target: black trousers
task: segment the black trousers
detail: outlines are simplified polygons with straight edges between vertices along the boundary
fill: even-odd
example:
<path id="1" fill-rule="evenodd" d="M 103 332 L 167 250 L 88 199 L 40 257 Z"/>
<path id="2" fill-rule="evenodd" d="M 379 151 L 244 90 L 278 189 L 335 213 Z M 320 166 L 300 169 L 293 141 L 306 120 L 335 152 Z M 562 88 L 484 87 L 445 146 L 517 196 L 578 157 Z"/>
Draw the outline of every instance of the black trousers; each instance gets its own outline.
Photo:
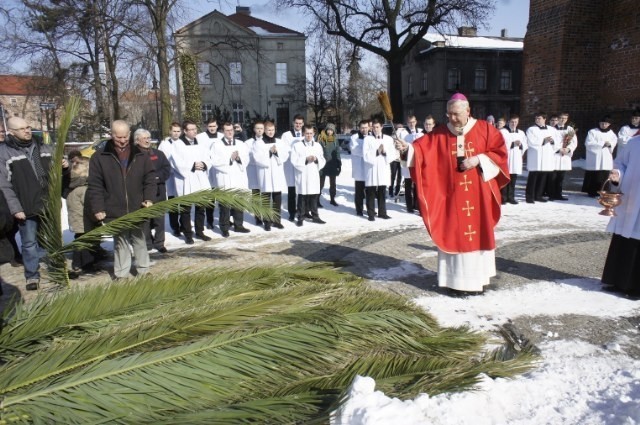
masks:
<path id="1" fill-rule="evenodd" d="M 165 221 L 164 216 L 160 217 L 154 218 L 148 220 L 143 223 L 143 231 L 145 235 L 147 249 L 155 248 L 158 249 L 164 247 L 165 239 Z"/>
<path id="2" fill-rule="evenodd" d="M 297 216 L 297 220 L 303 220 L 306 214 L 309 213 L 311 214 L 312 218 L 319 218 L 317 203 L 318 205 L 319 194 L 311 194 L 309 195 L 298 195 Z"/>
<path id="3" fill-rule="evenodd" d="M 221 230 L 229 230 L 230 226 L 230 218 L 232 215 L 234 222 L 234 227 L 236 228 L 243 227 L 243 216 L 244 212 L 241 210 L 231 209 L 225 206 L 219 205 L 219 226 Z"/>
<path id="4" fill-rule="evenodd" d="M 365 188 L 366 196 L 367 213 L 369 217 L 375 217 L 375 202 L 377 198 L 378 212 L 378 216 L 382 217 L 387 215 L 386 206 L 386 186 L 370 186 Z"/>
<path id="5" fill-rule="evenodd" d="M 329 190 L 330 198 L 331 200 L 335 200 L 336 192 L 337 194 L 336 180 L 336 176 L 328 176 L 329 180 Z M 323 175 L 321 175 L 320 180 L 320 187 L 321 191 L 322 191 L 325 185 L 325 180 L 327 176 Z"/>
<path id="6" fill-rule="evenodd" d="M 515 201 L 515 191 L 517 176 L 517 174 L 510 174 L 510 182 L 505 186 L 501 189 L 502 201 L 503 203 L 507 201 Z"/>
<path id="7" fill-rule="evenodd" d="M 186 206 L 181 211 L 179 215 L 180 228 L 185 235 L 193 235 L 193 229 L 191 223 L 191 219 L 190 215 L 191 210 L 191 206 Z M 194 225 L 196 233 L 200 233 L 204 232 L 205 216 L 205 208 L 203 207 L 195 206 L 194 219 Z"/>
<path id="8" fill-rule="evenodd" d="M 264 224 L 277 224 L 281 223 L 281 212 L 282 192 L 261 192 L 262 201 L 264 206 L 269 207 L 277 214 L 277 218 L 273 220 L 262 220 Z"/>
<path id="9" fill-rule="evenodd" d="M 416 193 L 416 188 L 411 178 L 405 178 L 404 181 L 405 199 L 406 207 L 408 212 L 412 212 L 417 208 L 416 201 L 417 198 Z"/>
<path id="10" fill-rule="evenodd" d="M 363 215 L 363 211 L 365 195 L 365 182 L 356 180 L 355 183 L 355 197 L 354 202 L 357 215 Z"/>
<path id="11" fill-rule="evenodd" d="M 180 230 L 179 213 L 175 212 L 169 212 L 169 223 L 171 228 L 173 232 L 179 232 Z M 169 196 L 168 199 L 172 199 L 176 197 L 174 196 Z"/>
<path id="12" fill-rule="evenodd" d="M 95 263 L 96 259 L 94 253 L 91 249 L 77 249 L 73 251 L 72 258 L 72 269 L 81 269 L 89 266 Z M 85 234 L 83 233 L 76 233 L 74 236 L 74 240 Z M 99 243 L 97 245 L 99 248 Z"/>
<path id="13" fill-rule="evenodd" d="M 562 188 L 566 171 L 562 170 L 557 170 L 550 173 L 547 179 L 547 192 L 551 199 L 558 199 L 562 197 Z"/>
<path id="14" fill-rule="evenodd" d="M 289 186 L 288 189 L 288 206 L 289 220 L 293 220 L 296 215 L 297 210 L 297 203 L 296 190 L 295 186 Z"/>
<path id="15" fill-rule="evenodd" d="M 537 199 L 541 199 L 545 190 L 547 178 L 549 172 L 541 171 L 530 171 L 528 176 L 527 181 L 525 192 L 525 196 L 527 201 L 533 201 Z"/>
<path id="16" fill-rule="evenodd" d="M 389 189 L 389 195 L 397 195 L 400 190 L 401 180 L 402 182 L 401 166 L 400 161 L 392 161 L 390 165 L 391 173 L 391 179 Z M 394 191 L 394 186 L 396 187 Z M 394 184 L 395 181 L 395 185 Z"/>

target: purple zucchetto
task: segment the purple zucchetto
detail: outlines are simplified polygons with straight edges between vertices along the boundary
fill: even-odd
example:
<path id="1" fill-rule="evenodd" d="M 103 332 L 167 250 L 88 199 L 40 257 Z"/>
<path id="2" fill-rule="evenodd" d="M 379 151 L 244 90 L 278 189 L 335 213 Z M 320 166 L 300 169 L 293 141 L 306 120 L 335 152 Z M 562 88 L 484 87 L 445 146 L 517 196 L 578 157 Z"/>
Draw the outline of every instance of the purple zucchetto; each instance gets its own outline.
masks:
<path id="1" fill-rule="evenodd" d="M 451 98 L 450 100 L 453 101 L 467 101 L 468 99 L 461 93 L 455 93 Z"/>

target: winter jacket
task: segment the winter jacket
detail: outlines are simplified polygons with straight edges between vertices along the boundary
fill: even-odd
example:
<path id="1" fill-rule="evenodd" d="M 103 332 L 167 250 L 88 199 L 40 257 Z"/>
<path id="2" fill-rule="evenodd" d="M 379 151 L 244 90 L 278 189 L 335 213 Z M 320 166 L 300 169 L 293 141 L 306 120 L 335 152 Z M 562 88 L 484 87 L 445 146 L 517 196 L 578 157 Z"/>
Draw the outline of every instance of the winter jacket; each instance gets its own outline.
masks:
<path id="1" fill-rule="evenodd" d="M 82 158 L 78 163 L 71 168 L 69 175 L 69 190 L 66 201 L 68 215 L 69 229 L 75 233 L 84 233 L 92 229 L 91 221 L 85 209 L 85 196 L 87 191 L 89 162 L 89 158 Z"/>
<path id="2" fill-rule="evenodd" d="M 322 147 L 325 160 L 326 160 L 326 164 L 321 171 L 321 175 L 331 177 L 340 175 L 342 165 L 340 155 L 340 149 L 338 140 L 335 134 L 331 136 L 327 135 L 323 130 L 319 136 L 318 140 Z"/>
<path id="3" fill-rule="evenodd" d="M 155 179 L 157 187 L 157 192 L 155 198 L 151 199 L 154 202 L 163 201 L 167 199 L 166 181 L 171 177 L 172 173 L 171 165 L 164 152 L 153 148 L 151 148 L 147 151 L 142 151 L 148 155 L 153 165 L 156 174 Z"/>
<path id="4" fill-rule="evenodd" d="M 8 238 L 8 236 L 13 227 L 13 217 L 9 210 L 9 209 L 2 191 L 0 191 L 0 264 L 8 262 L 12 260 L 14 256 L 14 250 Z"/>
<path id="5" fill-rule="evenodd" d="M 150 157 L 139 150 L 136 146 L 132 145 L 126 169 L 123 171 L 112 141 L 108 142 L 102 151 L 98 151 L 91 157 L 89 170 L 88 187 L 86 196 L 92 216 L 99 212 L 106 212 L 105 221 L 110 221 L 137 210 L 141 208 L 142 202 L 146 200 L 155 200 L 157 189 L 155 181 L 155 172 Z"/>
<path id="6" fill-rule="evenodd" d="M 41 213 L 44 205 L 44 200 L 48 192 L 48 183 L 49 177 L 48 172 L 51 166 L 52 152 L 50 146 L 43 144 L 42 140 L 33 136 L 31 145 L 27 147 L 23 146 L 13 135 L 8 135 L 5 143 L 0 144 L 0 186 L 12 215 L 22 211 L 28 217 L 34 217 Z M 31 160 L 31 153 L 36 144 L 40 151 L 40 162 L 45 173 L 41 182 L 38 178 L 34 166 Z"/>

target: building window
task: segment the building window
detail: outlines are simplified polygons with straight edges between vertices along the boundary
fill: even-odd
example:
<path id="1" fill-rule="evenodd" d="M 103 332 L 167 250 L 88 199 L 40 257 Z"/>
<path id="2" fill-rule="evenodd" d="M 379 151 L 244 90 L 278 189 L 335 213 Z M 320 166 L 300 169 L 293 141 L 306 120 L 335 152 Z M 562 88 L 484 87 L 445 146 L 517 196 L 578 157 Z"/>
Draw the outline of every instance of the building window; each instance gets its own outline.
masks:
<path id="1" fill-rule="evenodd" d="M 287 63 L 276 63 L 276 84 L 286 84 L 288 83 L 287 74 Z"/>
<path id="2" fill-rule="evenodd" d="M 447 89 L 450 90 L 458 90 L 460 86 L 460 70 L 456 68 L 451 68 L 448 70 L 447 77 Z"/>
<path id="3" fill-rule="evenodd" d="M 511 70 L 501 70 L 500 77 L 500 90 L 503 91 L 511 91 L 512 89 L 512 74 Z"/>
<path id="4" fill-rule="evenodd" d="M 201 108 L 202 122 L 205 123 L 211 118 L 213 118 L 213 105 L 209 103 L 202 103 Z"/>
<path id="5" fill-rule="evenodd" d="M 284 50 L 284 43 L 280 42 L 278 42 L 277 45 L 277 50 Z"/>
<path id="6" fill-rule="evenodd" d="M 236 123 L 243 123 L 244 121 L 244 109 L 242 104 L 240 103 L 233 103 L 232 106 L 233 121 Z"/>
<path id="7" fill-rule="evenodd" d="M 426 93 L 428 89 L 428 74 L 427 72 L 423 72 L 422 75 L 421 87 L 421 91 L 424 93 Z"/>
<path id="8" fill-rule="evenodd" d="M 486 69 L 478 68 L 479 69 L 475 69 L 474 90 L 479 91 L 486 91 L 487 73 Z"/>
<path id="9" fill-rule="evenodd" d="M 18 106 L 17 99 L 18 98 L 10 98 L 10 104 L 12 107 L 16 107 Z"/>
<path id="10" fill-rule="evenodd" d="M 241 85 L 242 83 L 242 70 L 241 63 L 239 62 L 233 62 L 229 64 L 230 76 L 230 81 L 232 85 Z"/>
<path id="11" fill-rule="evenodd" d="M 414 95 L 413 94 L 413 79 L 412 75 L 409 75 L 408 78 L 407 83 L 408 85 L 407 90 L 407 94 L 410 96 Z"/>
<path id="12" fill-rule="evenodd" d="M 210 72 L 210 68 L 209 63 L 205 62 L 198 62 L 197 66 L 198 72 L 198 81 L 200 85 L 210 85 L 211 83 Z"/>

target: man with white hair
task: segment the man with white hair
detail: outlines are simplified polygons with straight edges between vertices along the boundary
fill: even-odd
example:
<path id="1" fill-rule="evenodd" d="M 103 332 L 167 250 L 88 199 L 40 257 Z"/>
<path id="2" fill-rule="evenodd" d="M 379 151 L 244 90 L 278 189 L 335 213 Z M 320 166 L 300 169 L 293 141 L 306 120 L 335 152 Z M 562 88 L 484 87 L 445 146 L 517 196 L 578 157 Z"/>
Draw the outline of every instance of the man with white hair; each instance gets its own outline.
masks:
<path id="1" fill-rule="evenodd" d="M 117 120 L 111 124 L 111 138 L 102 150 L 97 152 L 91 157 L 86 198 L 89 203 L 89 208 L 96 221 L 112 221 L 138 209 L 151 206 L 156 196 L 156 174 L 150 158 L 137 147 L 130 144 L 130 127 L 125 121 Z M 133 258 L 128 244 L 131 243 L 136 261 L 136 270 L 138 275 L 147 273 L 150 263 L 145 237 L 142 227 L 122 231 L 114 237 L 114 274 L 117 279 L 128 278 Z"/>
<path id="2" fill-rule="evenodd" d="M 3 193 L 10 211 L 19 227 L 26 285 L 26 290 L 38 290 L 40 281 L 39 261 L 45 254 L 38 242 L 37 234 L 40 223 L 40 217 L 48 191 L 49 172 L 52 154 L 51 148 L 38 139 L 32 136 L 31 128 L 23 118 L 13 117 L 7 121 L 8 133 L 4 142 L 0 144 L 0 189 Z"/>
<path id="3" fill-rule="evenodd" d="M 144 153 L 149 156 L 155 171 L 155 180 L 157 187 L 156 197 L 151 201 L 156 202 L 164 201 L 167 197 L 166 182 L 170 177 L 172 169 L 170 164 L 165 155 L 162 151 L 151 147 L 151 135 L 149 131 L 144 129 L 137 129 L 134 133 L 134 144 Z M 165 220 L 163 216 L 150 219 L 150 220 L 144 223 L 144 231 L 148 250 L 154 248 L 160 253 L 167 253 L 168 251 L 164 245 L 165 241 Z"/>
<path id="4" fill-rule="evenodd" d="M 494 229 L 500 217 L 500 188 L 509 182 L 505 142 L 500 132 L 488 122 L 471 118 L 469 103 L 464 95 L 456 93 L 447 104 L 448 125 L 437 128 L 411 144 L 397 139 L 396 146 L 411 170 L 412 178 L 416 185 L 420 212 L 427 229 L 438 249 L 438 285 L 460 291 L 481 292 L 495 273 L 495 242 Z"/>

